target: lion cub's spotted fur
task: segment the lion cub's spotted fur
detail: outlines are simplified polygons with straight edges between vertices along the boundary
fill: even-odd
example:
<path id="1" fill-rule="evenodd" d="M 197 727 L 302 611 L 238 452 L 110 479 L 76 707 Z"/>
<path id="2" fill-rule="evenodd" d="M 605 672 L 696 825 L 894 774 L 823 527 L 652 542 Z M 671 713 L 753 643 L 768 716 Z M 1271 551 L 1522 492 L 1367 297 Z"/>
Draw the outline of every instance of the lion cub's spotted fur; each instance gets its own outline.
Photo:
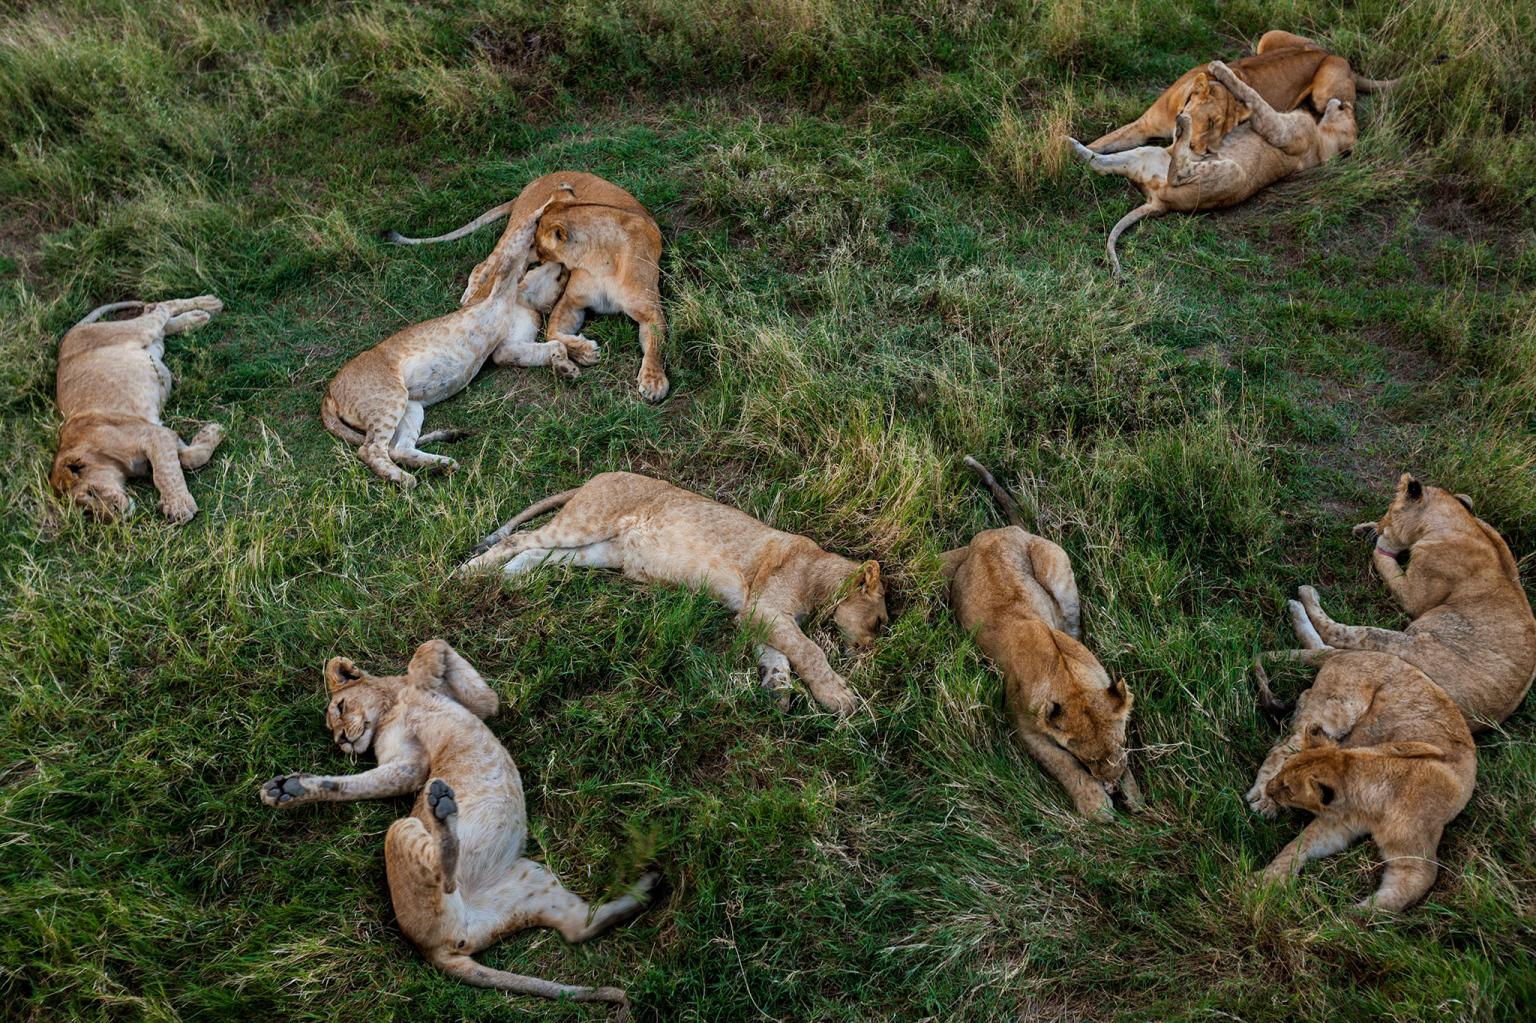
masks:
<path id="1" fill-rule="evenodd" d="M 1312 688 L 1298 702 L 1294 733 L 1273 749 L 1248 796 L 1252 806 L 1264 813 L 1283 805 L 1312 812 L 1315 819 L 1266 867 L 1265 876 L 1273 880 L 1293 877 L 1307 861 L 1332 855 L 1366 834 L 1377 844 L 1386 866 L 1378 891 L 1360 905 L 1398 911 L 1421 899 L 1437 877 L 1436 853 L 1443 829 L 1469 801 L 1475 784 L 1476 756 L 1470 730 L 1454 702 L 1420 670 L 1391 654 L 1347 650 L 1327 659 Z"/>
<path id="2" fill-rule="evenodd" d="M 577 372 L 562 342 L 534 342 L 539 328 L 539 310 L 550 308 L 559 292 L 563 269 L 549 262 L 524 276 L 542 204 L 513 226 L 495 258 L 499 272 L 483 297 L 447 315 L 408 327 L 350 360 L 330 383 L 320 410 L 325 427 L 340 439 L 358 446 L 358 457 L 378 475 L 409 489 L 416 479 L 399 466 L 455 468 L 453 459 L 419 450 L 419 445 L 452 436 L 452 430 L 421 435 L 425 408 L 465 389 L 489 358 L 498 365 L 551 366 L 569 377 Z"/>
<path id="3" fill-rule="evenodd" d="M 643 398 L 660 402 L 670 390 L 662 355 L 666 326 L 660 299 L 659 277 L 662 237 L 654 218 L 628 191 L 602 178 L 580 171 L 556 171 L 531 181 L 515 199 L 490 210 L 448 235 L 420 240 L 391 236 L 397 242 L 415 244 L 458 238 L 506 214 L 510 224 L 490 255 L 473 269 L 461 301 L 469 304 L 485 296 L 508 261 L 507 249 L 522 247 L 516 239 L 516 225 L 533 210 L 551 203 L 540 224 L 536 241 L 538 258 L 563 266 L 570 273 L 562 294 L 548 317 L 548 337 L 567 345 L 571 358 L 585 366 L 596 362 L 600 354 L 597 344 L 579 333 L 587 313 L 622 313 L 637 322 L 643 355 L 637 383 Z"/>
<path id="4" fill-rule="evenodd" d="M 64 419 L 50 477 L 51 487 L 99 519 L 110 520 L 127 513 L 132 505 L 126 486 L 127 477 L 150 474 L 160 494 L 160 512 L 176 523 L 185 523 L 195 516 L 198 507 L 187 487 L 183 471 L 204 466 L 223 438 L 223 428 L 216 424 L 205 425 L 188 445 L 160 421 L 174 379 L 163 361 L 165 337 L 199 328 L 224 307 L 219 298 L 207 295 L 152 304 L 118 303 L 96 309 L 65 334 L 60 344 L 57 375 L 57 400 Z M 100 315 L 122 308 L 142 308 L 138 317 L 98 323 Z"/>
<path id="5" fill-rule="evenodd" d="M 497 712 L 498 698 L 477 672 L 443 640 L 431 640 L 418 648 L 404 676 L 369 676 L 344 658 L 332 658 L 325 670 L 332 697 L 325 718 L 337 744 L 350 755 L 374 750 L 379 766 L 359 774 L 338 776 L 295 774 L 278 776 L 260 787 L 262 802 L 286 810 L 310 802 L 391 798 L 417 792 L 411 815 L 395 821 L 385 836 L 386 871 L 393 904 L 402 930 L 436 967 L 469 984 L 523 994 L 625 1004 L 625 992 L 613 987 L 574 987 L 485 967 L 471 957 L 506 935 L 532 927 L 556 928 L 568 942 L 585 941 L 639 915 L 659 877 L 648 873 L 625 896 L 594 908 L 566 889 L 543 866 L 523 856 L 528 830 L 521 777 L 509 754 L 482 720 Z"/>
<path id="6" fill-rule="evenodd" d="M 1017 505 L 980 464 L 967 457 L 966 462 L 992 491 L 1015 524 L 979 533 L 969 545 L 943 554 L 951 601 L 963 628 L 974 631 L 977 645 L 1002 670 L 1006 685 L 1006 705 L 1022 743 L 1033 757 L 1062 784 L 1083 816 L 1103 816 L 1112 813 L 1111 793 L 1118 787 L 1131 806 L 1140 802 L 1139 786 L 1128 768 L 1124 744 L 1132 697 L 1122 679 L 1112 683 L 1101 664 L 1082 643 L 1079 598 L 1070 560 L 1062 548 L 1023 529 Z"/>
<path id="7" fill-rule="evenodd" d="M 739 621 L 756 623 L 766 631 L 759 664 L 765 686 L 784 688 L 791 667 L 825 709 L 844 716 L 857 707 L 857 696 L 798 625 L 802 619 L 828 604 L 845 638 L 856 647 L 868 648 L 887 617 L 884 585 L 877 562 L 858 563 L 825 551 L 809 538 L 776 530 L 740 511 L 658 480 L 625 471 L 600 474 L 579 488 L 550 497 L 527 508 L 482 542 L 481 551 L 460 570 L 479 573 L 500 567 L 508 577 L 522 574 L 545 562 L 618 569 L 633 579 L 704 587 L 738 614 Z M 556 509 L 560 511 L 543 527 L 522 533 L 512 531 L 528 520 Z"/>

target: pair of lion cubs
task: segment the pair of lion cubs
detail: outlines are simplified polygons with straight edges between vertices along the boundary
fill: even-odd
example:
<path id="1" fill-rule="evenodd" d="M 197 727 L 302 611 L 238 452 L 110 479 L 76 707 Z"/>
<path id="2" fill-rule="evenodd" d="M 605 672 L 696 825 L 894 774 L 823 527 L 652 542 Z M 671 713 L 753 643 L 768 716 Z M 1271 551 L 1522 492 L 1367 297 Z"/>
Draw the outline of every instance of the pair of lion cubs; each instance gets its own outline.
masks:
<path id="1" fill-rule="evenodd" d="M 1303 586 L 1288 608 L 1301 649 L 1264 654 L 1256 663 L 1262 704 L 1268 709 L 1285 709 L 1271 694 L 1262 661 L 1268 655 L 1321 667 L 1313 686 L 1296 701 L 1293 732 L 1272 749 L 1247 795 L 1251 808 L 1268 816 L 1284 805 L 1312 812 L 1314 820 L 1266 867 L 1266 879 L 1293 877 L 1307 861 L 1328 856 L 1369 834 L 1386 861 L 1380 887 L 1359 905 L 1399 911 L 1425 896 L 1437 876 L 1436 852 L 1444 827 L 1467 805 L 1475 784 L 1476 756 L 1472 734 L 1503 721 L 1520 705 L 1536 673 L 1536 623 L 1513 556 L 1498 532 L 1473 514 L 1470 498 L 1427 486 L 1405 473 L 1384 518 L 1355 526 L 1356 534 L 1374 542 L 1373 566 L 1412 622 L 1405 631 L 1341 625 L 1322 612 L 1315 589 Z"/>
<path id="2" fill-rule="evenodd" d="M 1114 274 L 1122 272 L 1115 245 L 1123 232 L 1142 219 L 1167 213 L 1219 209 L 1242 202 L 1277 180 L 1316 166 L 1353 147 L 1358 131 L 1354 115 L 1356 93 L 1388 90 L 1397 82 L 1371 80 L 1354 72 L 1347 61 L 1308 38 L 1277 29 L 1263 34 L 1253 53 L 1228 65 L 1218 60 L 1186 72 L 1135 121 L 1105 135 L 1086 146 L 1071 138 L 1067 140 L 1074 154 L 1098 173 L 1127 177 L 1142 191 L 1147 201 L 1123 217 L 1110 231 L 1106 249 Z M 1172 145 L 1153 144 L 1172 136 Z"/>

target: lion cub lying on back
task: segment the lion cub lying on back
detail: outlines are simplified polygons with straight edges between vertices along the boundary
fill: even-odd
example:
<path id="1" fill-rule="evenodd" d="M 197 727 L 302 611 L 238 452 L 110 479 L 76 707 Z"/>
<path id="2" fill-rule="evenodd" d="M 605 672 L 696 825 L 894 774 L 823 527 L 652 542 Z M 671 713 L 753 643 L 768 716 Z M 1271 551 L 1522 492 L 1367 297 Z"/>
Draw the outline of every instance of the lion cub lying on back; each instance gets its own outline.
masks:
<path id="1" fill-rule="evenodd" d="M 538 309 L 547 308 L 559 293 L 561 267 L 548 263 L 524 278 L 537 221 L 548 201 L 512 228 L 498 261 L 499 272 L 484 298 L 444 316 L 408 327 L 346 363 L 329 385 L 321 407 L 322 422 L 332 434 L 358 447 L 358 458 L 380 476 L 408 489 L 417 481 L 399 465 L 417 468 L 436 466 L 451 470 L 457 466 L 452 459 L 418 450 L 420 444 L 451 437 L 455 431 L 437 431 L 421 436 L 425 408 L 465 389 L 489 358 L 497 364 L 549 365 L 568 376 L 578 372 L 560 341 L 534 342 L 539 326 Z"/>
<path id="2" fill-rule="evenodd" d="M 161 496 L 160 512 L 177 524 L 191 521 L 198 507 L 187 487 L 182 470 L 203 467 L 223 438 L 223 428 L 216 424 L 205 425 L 188 445 L 161 422 L 161 411 L 172 387 L 172 375 L 163 362 L 165 337 L 201 327 L 224 307 L 212 294 L 148 305 L 136 302 L 115 303 L 94 310 L 66 333 L 60 344 L 57 375 L 57 400 L 64 419 L 49 482 L 54 490 L 103 521 L 128 513 L 132 504 L 125 485 L 127 477 L 150 473 Z M 96 322 L 105 313 L 126 308 L 141 308 L 140 315 L 123 321 Z"/>
<path id="3" fill-rule="evenodd" d="M 1031 755 L 1064 786 L 1081 815 L 1112 815 L 1111 794 L 1118 788 L 1132 807 L 1140 802 L 1139 786 L 1128 768 L 1124 742 L 1132 697 L 1123 679 L 1111 683 L 1102 665 L 1082 643 L 1078 592 L 1068 556 L 1058 545 L 1025 531 L 1017 504 L 978 461 L 965 459 L 1003 506 L 1014 525 L 979 533 L 968 546 L 943 554 L 951 601 L 963 628 L 975 631 L 977 645 L 1002 669 L 1006 682 L 1006 703 L 1020 738 Z"/>
<path id="4" fill-rule="evenodd" d="M 477 554 L 460 572 L 483 572 L 502 566 L 507 577 L 524 573 L 547 561 L 621 570 L 632 579 L 706 588 L 738 614 L 739 622 L 755 622 L 766 630 L 766 643 L 758 653 L 765 687 L 783 688 L 791 666 L 823 707 L 842 716 L 856 709 L 857 698 L 845 680 L 831 668 L 822 650 L 801 631 L 800 621 L 829 604 L 845 639 L 858 648 L 868 648 L 887 618 L 884 585 L 877 562 L 858 563 L 825 551 L 809 538 L 772 529 L 745 513 L 664 482 L 633 473 L 613 472 L 598 475 L 581 487 L 545 499 L 524 510 L 483 541 Z M 543 527 L 520 534 L 512 531 L 527 521 L 557 508 L 561 511 Z"/>
<path id="5" fill-rule="evenodd" d="M 1147 146 L 1107 155 L 1097 153 L 1073 139 L 1067 139 L 1075 154 L 1098 173 L 1129 177 L 1148 201 L 1123 217 L 1111 230 L 1106 247 L 1114 273 L 1121 272 L 1115 244 L 1122 233 L 1141 219 L 1171 211 L 1186 212 L 1223 208 L 1244 201 L 1264 188 L 1288 176 L 1316 166 L 1353 147 L 1358 134 L 1352 106 L 1336 98 L 1329 100 L 1320 121 L 1304 109 L 1280 113 L 1219 60 L 1209 65 L 1210 73 L 1250 109 L 1250 118 L 1225 136 L 1217 149 L 1200 158 L 1191 149 L 1192 124 L 1187 112 L 1177 115 L 1174 143 L 1166 148 Z"/>
<path id="6" fill-rule="evenodd" d="M 1316 815 L 1301 834 L 1283 849 L 1265 870 L 1265 878 L 1276 881 L 1296 875 L 1307 861 L 1333 855 L 1367 834 L 1375 841 L 1386 865 L 1378 891 L 1359 905 L 1397 911 L 1421 899 L 1437 877 L 1436 851 L 1444 828 L 1467 804 L 1475 787 L 1476 751 L 1464 718 L 1446 693 L 1415 667 L 1390 654 L 1345 651 L 1327 659 L 1313 687 L 1298 702 L 1294 733 L 1271 752 L 1248 798 L 1257 810 L 1272 812 L 1277 805 L 1304 809 Z"/>
<path id="7" fill-rule="evenodd" d="M 435 966 L 468 984 L 522 994 L 626 1004 L 625 992 L 616 988 L 574 987 L 483 966 L 470 957 L 507 935 L 533 926 L 556 928 L 568 942 L 583 942 L 639 915 L 660 877 L 653 873 L 642 876 L 628 895 L 594 908 L 566 889 L 543 866 L 523 856 L 528 830 L 521 777 L 509 754 L 482 720 L 497 712 L 498 698 L 477 672 L 442 639 L 419 646 L 404 676 L 369 676 L 339 656 L 325 666 L 331 698 L 325 719 L 340 749 L 354 755 L 375 749 L 379 767 L 355 775 L 284 774 L 260 786 L 260 797 L 266 805 L 287 810 L 311 802 L 391 798 L 417 792 L 411 815 L 394 821 L 385 838 L 386 871 L 393 905 L 402 930 Z"/>
<path id="8" fill-rule="evenodd" d="M 1289 653 L 1290 658 L 1315 663 L 1336 650 L 1372 650 L 1395 654 L 1424 672 L 1458 704 L 1474 733 L 1505 720 L 1521 703 L 1536 672 L 1536 623 L 1513 556 L 1498 532 L 1474 515 L 1470 498 L 1426 485 L 1404 473 L 1386 515 L 1379 522 L 1356 525 L 1354 533 L 1374 542 L 1372 565 L 1412 621 L 1404 632 L 1336 623 L 1322 611 L 1315 588 L 1303 587 L 1291 605 L 1293 624 L 1305 650 Z"/>

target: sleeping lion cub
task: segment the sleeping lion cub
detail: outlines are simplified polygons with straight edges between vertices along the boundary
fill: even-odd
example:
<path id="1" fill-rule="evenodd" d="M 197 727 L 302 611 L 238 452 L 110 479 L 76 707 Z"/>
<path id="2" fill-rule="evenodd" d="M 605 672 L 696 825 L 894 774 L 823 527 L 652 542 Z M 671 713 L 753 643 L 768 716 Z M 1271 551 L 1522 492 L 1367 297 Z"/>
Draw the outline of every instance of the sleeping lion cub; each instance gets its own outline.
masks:
<path id="1" fill-rule="evenodd" d="M 536 502 L 483 540 L 478 554 L 459 570 L 468 574 L 500 568 L 510 578 L 546 562 L 619 569 L 632 579 L 703 587 L 734 610 L 742 623 L 754 622 L 765 630 L 766 644 L 759 649 L 759 666 L 765 687 L 785 688 L 790 668 L 804 680 L 817 702 L 837 715 L 847 715 L 857 707 L 857 698 L 845 680 L 832 669 L 821 649 L 801 631 L 800 621 L 827 605 L 848 643 L 867 649 L 886 620 L 885 588 L 877 562 L 858 563 L 823 550 L 809 538 L 776 530 L 740 511 L 659 480 L 627 472 L 609 472 L 594 477 L 583 486 Z M 558 508 L 558 514 L 543 527 L 522 533 L 512 532 L 527 521 Z"/>
<path id="2" fill-rule="evenodd" d="M 1128 768 L 1124 742 L 1132 697 L 1123 679 L 1111 682 L 1102 665 L 1081 642 L 1079 596 L 1068 555 L 1058 545 L 1025 531 L 1017 504 L 984 467 L 968 456 L 965 461 L 995 496 L 1013 525 L 979 533 L 968 546 L 942 555 L 952 603 L 963 628 L 974 632 L 977 644 L 1001 670 L 1006 680 L 1006 705 L 1025 749 L 1066 788 L 1080 814 L 1102 818 L 1113 813 L 1111 794 L 1118 789 L 1132 808 L 1140 803 L 1140 789 Z"/>
<path id="3" fill-rule="evenodd" d="M 175 523 L 187 523 L 197 514 L 197 505 L 186 485 L 184 471 L 205 465 L 224 436 L 219 424 L 205 424 L 189 445 L 160 420 L 164 403 L 170 393 L 173 379 L 163 360 L 165 338 L 201 327 L 224 307 L 218 297 L 206 296 L 147 304 L 136 302 L 113 303 L 94 310 L 67 332 L 60 343 L 57 374 L 57 400 L 64 419 L 50 476 L 50 486 L 98 519 L 108 521 L 127 513 L 133 505 L 125 484 L 128 477 L 150 474 L 160 494 L 160 512 Z M 139 316 L 124 320 L 97 322 L 105 313 L 128 308 L 140 309 Z"/>
<path id="4" fill-rule="evenodd" d="M 496 712 L 499 698 L 472 667 L 443 640 L 432 640 L 419 646 L 404 676 L 369 676 L 344 658 L 333 658 L 325 668 L 331 699 L 325 719 L 340 749 L 354 756 L 373 748 L 380 766 L 359 774 L 328 777 L 302 773 L 277 776 L 259 788 L 265 805 L 288 810 L 310 802 L 392 798 L 417 792 L 411 815 L 396 820 L 385 836 L 386 874 L 400 928 L 438 969 L 471 985 L 550 998 L 627 1004 L 624 991 L 613 987 L 575 987 L 486 967 L 471 957 L 508 934 L 532 927 L 556 928 L 568 942 L 583 942 L 639 915 L 660 878 L 655 872 L 642 876 L 627 895 L 594 908 L 564 888 L 548 870 L 523 855 L 528 831 L 522 784 L 514 762 L 483 720 Z"/>
<path id="5" fill-rule="evenodd" d="M 1250 790 L 1250 801 L 1261 807 L 1289 806 L 1315 814 L 1303 832 L 1280 852 L 1263 873 L 1267 880 L 1282 880 L 1297 875 L 1307 861 L 1327 857 L 1369 834 L 1382 854 L 1386 866 L 1378 891 L 1359 906 L 1398 911 L 1421 899 L 1437 877 L 1436 853 L 1444 827 L 1463 810 L 1473 792 L 1476 770 L 1475 746 L 1465 721 L 1452 700 L 1419 670 L 1390 654 L 1343 651 L 1327 661 L 1314 686 L 1298 705 L 1295 735 L 1272 752 L 1254 787 L 1264 793 L 1260 802 Z"/>

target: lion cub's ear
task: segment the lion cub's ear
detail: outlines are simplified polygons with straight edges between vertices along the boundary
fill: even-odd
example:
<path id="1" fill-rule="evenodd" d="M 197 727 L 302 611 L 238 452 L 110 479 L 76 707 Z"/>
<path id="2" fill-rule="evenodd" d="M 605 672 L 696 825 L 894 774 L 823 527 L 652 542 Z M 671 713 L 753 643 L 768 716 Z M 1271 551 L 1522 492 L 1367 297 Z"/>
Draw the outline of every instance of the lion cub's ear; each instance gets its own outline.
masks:
<path id="1" fill-rule="evenodd" d="M 1303 750 L 1326 748 L 1335 748 L 1338 744 L 1324 729 L 1320 724 L 1311 724 L 1303 736 L 1301 746 Z"/>
<path id="2" fill-rule="evenodd" d="M 1336 788 L 1316 775 L 1306 779 L 1306 793 L 1313 808 L 1320 809 L 1328 806 L 1335 800 L 1337 793 Z"/>
<path id="3" fill-rule="evenodd" d="M 867 596 L 876 597 L 883 595 L 884 591 L 884 585 L 880 567 L 878 561 L 870 560 L 861 565 L 859 579 L 857 585 Z"/>
<path id="4" fill-rule="evenodd" d="M 330 659 L 326 664 L 325 673 L 328 690 L 333 693 L 346 686 L 354 684 L 362 680 L 366 676 L 347 658 L 338 656 Z"/>
<path id="5" fill-rule="evenodd" d="M 1118 704 L 1128 711 L 1133 703 L 1133 697 L 1123 677 L 1113 681 L 1108 690 L 1112 698 L 1116 700 Z"/>
<path id="6" fill-rule="evenodd" d="M 1458 493 L 1453 496 L 1469 513 L 1474 515 L 1476 514 L 1471 497 L 1462 493 Z"/>
<path id="7" fill-rule="evenodd" d="M 1398 483 L 1398 493 L 1404 496 L 1409 500 L 1416 501 L 1423 497 L 1423 484 L 1409 473 L 1402 473 Z"/>

